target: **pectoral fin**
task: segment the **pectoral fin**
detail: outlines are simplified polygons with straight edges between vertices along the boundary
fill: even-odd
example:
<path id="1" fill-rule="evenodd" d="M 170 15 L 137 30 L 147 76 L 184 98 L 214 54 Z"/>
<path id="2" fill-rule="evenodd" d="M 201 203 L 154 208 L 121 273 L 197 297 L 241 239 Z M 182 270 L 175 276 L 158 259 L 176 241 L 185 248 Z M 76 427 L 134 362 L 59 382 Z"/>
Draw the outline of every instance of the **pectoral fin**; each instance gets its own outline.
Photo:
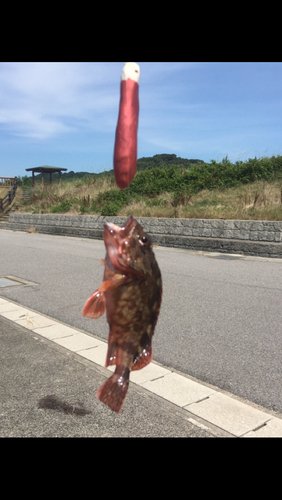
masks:
<path id="1" fill-rule="evenodd" d="M 94 292 L 89 298 L 86 302 L 82 312 L 82 315 L 89 318 L 94 319 L 98 318 L 104 314 L 106 306 L 106 303 L 104 293 L 109 290 L 113 290 L 119 286 L 125 283 L 128 279 L 128 277 L 117 274 L 114 279 L 108 280 L 103 281 L 99 289 Z"/>
<path id="2" fill-rule="evenodd" d="M 97 289 L 89 298 L 86 302 L 83 309 L 82 314 L 84 316 L 88 318 L 94 319 L 98 318 L 103 315 L 105 311 L 106 305 L 104 294 L 100 292 L 100 289 Z"/>

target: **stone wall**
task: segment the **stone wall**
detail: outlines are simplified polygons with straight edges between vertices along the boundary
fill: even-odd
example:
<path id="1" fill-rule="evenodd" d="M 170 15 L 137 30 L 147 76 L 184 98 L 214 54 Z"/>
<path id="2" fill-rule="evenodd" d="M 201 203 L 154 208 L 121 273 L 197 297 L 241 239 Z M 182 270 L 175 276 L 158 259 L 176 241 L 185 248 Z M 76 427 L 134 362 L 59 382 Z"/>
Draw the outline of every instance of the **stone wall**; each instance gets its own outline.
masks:
<path id="1" fill-rule="evenodd" d="M 202 251 L 213 251 L 228 253 L 235 253 L 268 257 L 282 258 L 282 221 L 263 221 L 208 219 L 181 219 L 159 218 L 136 218 L 151 237 L 154 244 L 165 246 Z M 15 212 L 10 214 L 8 222 L 1 222 L 0 229 L 27 231 L 33 229 L 40 233 L 52 234 L 88 238 L 102 239 L 103 233 L 103 224 L 108 221 L 120 225 L 124 223 L 127 217 L 114 217 L 87 215 L 37 214 L 23 214 Z"/>

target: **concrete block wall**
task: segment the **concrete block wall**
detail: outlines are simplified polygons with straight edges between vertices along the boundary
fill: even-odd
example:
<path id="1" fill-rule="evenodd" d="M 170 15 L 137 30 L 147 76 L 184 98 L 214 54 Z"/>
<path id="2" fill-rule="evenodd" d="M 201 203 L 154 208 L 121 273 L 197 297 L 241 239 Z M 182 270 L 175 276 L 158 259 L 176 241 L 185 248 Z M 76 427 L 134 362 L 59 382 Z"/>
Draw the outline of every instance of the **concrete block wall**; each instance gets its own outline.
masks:
<path id="1" fill-rule="evenodd" d="M 154 244 L 186 249 L 230 253 L 237 253 L 249 255 L 257 255 L 265 257 L 271 257 L 282 258 L 282 221 L 263 221 L 208 219 L 181 219 L 159 218 L 141 218 L 135 218 L 150 235 Z M 126 217 L 116 217 L 85 215 L 39 214 L 14 213 L 10 214 L 8 222 L 1 222 L 0 228 L 14 230 L 27 231 L 32 228 L 38 232 L 50 234 L 89 238 L 102 239 L 105 222 L 113 222 L 119 225 L 125 223 Z"/>

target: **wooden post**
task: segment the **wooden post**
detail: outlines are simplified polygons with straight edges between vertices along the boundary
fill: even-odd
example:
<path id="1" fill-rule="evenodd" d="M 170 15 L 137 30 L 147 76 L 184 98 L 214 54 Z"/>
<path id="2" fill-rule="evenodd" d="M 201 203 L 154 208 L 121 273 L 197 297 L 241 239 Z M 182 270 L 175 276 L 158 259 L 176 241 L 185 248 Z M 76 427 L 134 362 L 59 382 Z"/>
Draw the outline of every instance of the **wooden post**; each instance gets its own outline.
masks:
<path id="1" fill-rule="evenodd" d="M 34 188 L 34 181 L 35 183 L 34 178 L 34 171 L 32 171 L 32 185 Z"/>
<path id="2" fill-rule="evenodd" d="M 44 175 L 42 170 L 41 174 L 42 180 L 41 181 L 43 187 L 44 184 Z"/>

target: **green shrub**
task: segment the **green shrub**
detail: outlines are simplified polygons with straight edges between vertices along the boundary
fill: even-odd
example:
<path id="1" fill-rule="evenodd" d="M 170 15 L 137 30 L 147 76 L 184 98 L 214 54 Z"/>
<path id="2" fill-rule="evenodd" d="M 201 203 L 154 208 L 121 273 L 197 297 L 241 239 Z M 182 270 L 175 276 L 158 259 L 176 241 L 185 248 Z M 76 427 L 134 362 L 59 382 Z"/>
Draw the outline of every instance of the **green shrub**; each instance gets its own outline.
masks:
<path id="1" fill-rule="evenodd" d="M 254 159 L 250 159 L 246 162 L 237 162 L 232 165 L 227 156 L 219 163 L 213 160 L 209 163 L 198 162 L 188 167 L 183 165 L 172 165 L 160 168 L 149 168 L 137 172 L 132 182 L 128 188 L 122 191 L 118 189 L 114 189 L 101 193 L 92 201 L 91 210 L 95 213 L 112 216 L 118 214 L 119 210 L 134 200 L 146 198 L 149 207 L 162 203 L 160 200 L 156 200 L 156 196 L 166 192 L 173 193 L 173 206 L 183 205 L 187 205 L 192 195 L 197 193 L 202 190 L 224 189 L 231 187 L 237 187 L 243 184 L 255 182 L 257 180 L 263 180 L 270 181 L 278 178 L 282 178 L 282 156 L 268 158 Z"/>
<path id="2" fill-rule="evenodd" d="M 71 205 L 69 201 L 62 201 L 61 203 L 55 206 L 50 209 L 51 213 L 62 213 L 66 212 L 70 210 Z"/>
<path id="3" fill-rule="evenodd" d="M 117 215 L 119 210 L 124 206 L 128 204 L 130 200 L 130 195 L 128 190 L 122 191 L 117 189 L 115 190 L 111 190 L 101 193 L 92 201 L 91 208 L 93 212 L 100 213 L 102 215 L 106 215 L 113 216 Z"/>
<path id="4" fill-rule="evenodd" d="M 93 213 L 112 216 L 117 215 L 123 208 L 136 201 L 144 201 L 148 207 L 164 207 L 168 204 L 161 194 L 169 193 L 172 200 L 172 205 L 175 209 L 180 206 L 190 205 L 190 198 L 203 190 L 223 189 L 240 186 L 262 180 L 271 182 L 282 178 L 282 156 L 249 159 L 245 161 L 230 162 L 227 155 L 219 164 L 213 159 L 208 164 L 200 160 L 185 160 L 174 155 L 163 154 L 148 158 L 140 158 L 137 163 L 137 172 L 132 182 L 127 189 L 121 190 L 116 187 L 112 171 L 89 175 L 82 171 L 72 178 L 73 172 L 68 173 L 71 180 L 67 181 L 72 189 L 58 193 L 52 189 L 52 185 L 47 184 L 42 188 L 40 183 L 33 188 L 28 202 L 36 205 L 35 210 L 50 209 L 51 213 L 63 213 L 69 211 L 71 207 L 83 213 Z M 32 179 L 25 176 L 19 179 L 19 185 L 27 189 Z M 108 190 L 97 194 L 100 180 L 108 186 Z M 87 186 L 87 191 L 79 193 L 82 187 Z M 74 183 L 78 191 L 73 190 Z"/>

